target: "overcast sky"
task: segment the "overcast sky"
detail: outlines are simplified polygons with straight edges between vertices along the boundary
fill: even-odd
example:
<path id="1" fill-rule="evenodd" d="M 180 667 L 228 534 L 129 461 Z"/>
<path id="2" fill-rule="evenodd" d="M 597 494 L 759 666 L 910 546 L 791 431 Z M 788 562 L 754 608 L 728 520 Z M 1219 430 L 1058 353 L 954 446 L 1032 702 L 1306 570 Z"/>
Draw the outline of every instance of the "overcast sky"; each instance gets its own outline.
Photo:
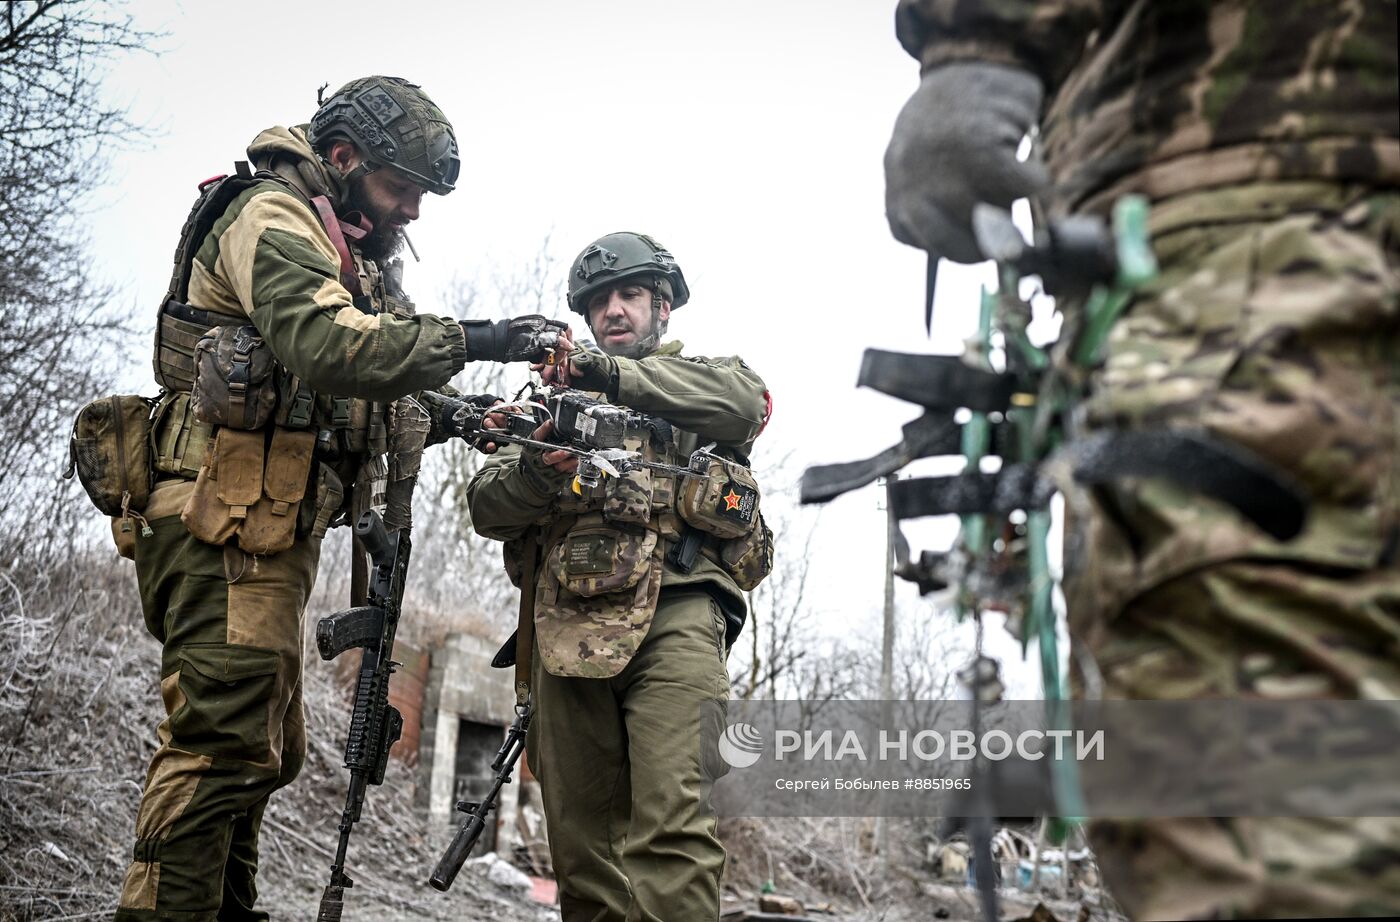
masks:
<path id="1" fill-rule="evenodd" d="M 602 233 L 629 229 L 654 235 L 674 252 L 690 283 L 693 300 L 675 313 L 670 332 L 694 354 L 740 355 L 767 381 L 774 399 L 774 420 L 756 448 L 756 466 L 790 451 L 801 465 L 867 456 L 893 443 L 915 408 L 853 386 L 865 347 L 954 353 L 973 328 L 978 285 L 992 276 L 985 268 L 945 267 L 933 340 L 924 335 L 921 306 L 924 258 L 890 238 L 883 214 L 882 154 L 896 114 L 918 81 L 918 67 L 894 38 L 893 0 L 713 0 L 703 4 L 649 0 L 400 3 L 217 3 L 132 0 L 139 26 L 169 33 L 160 56 L 131 56 L 113 70 L 109 88 L 156 132 L 149 144 L 112 153 L 111 183 L 98 196 L 92 226 L 99 273 L 120 286 L 138 328 L 146 329 L 169 279 L 171 253 L 200 180 L 229 171 L 259 129 L 306 122 L 316 107 L 316 89 L 374 72 L 405 77 L 422 85 L 456 126 L 464 165 L 456 191 L 444 199 L 429 195 L 410 233 L 423 261 L 406 267 L 405 286 L 422 312 L 441 311 L 455 276 L 528 260 L 550 234 L 553 254 L 564 262 Z M 815 549 L 814 609 L 833 630 L 879 612 L 883 592 L 884 520 L 874 488 L 839 499 L 823 515 Z M 138 348 L 123 384 L 150 392 L 150 355 Z M 926 523 L 907 528 L 916 545 L 950 541 L 952 526 Z M 904 617 L 928 617 L 933 611 L 909 590 L 901 594 Z"/>

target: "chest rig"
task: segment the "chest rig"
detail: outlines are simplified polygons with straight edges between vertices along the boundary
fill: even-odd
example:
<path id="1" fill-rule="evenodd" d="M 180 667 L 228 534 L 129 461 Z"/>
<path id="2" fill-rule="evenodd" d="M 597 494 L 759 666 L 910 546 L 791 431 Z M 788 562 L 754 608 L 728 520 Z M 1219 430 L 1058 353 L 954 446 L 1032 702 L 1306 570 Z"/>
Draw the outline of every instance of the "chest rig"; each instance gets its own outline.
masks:
<path id="1" fill-rule="evenodd" d="M 564 486 L 547 513 L 519 540 L 506 544 L 507 567 L 514 579 L 535 578 L 534 634 L 542 664 L 551 674 L 591 678 L 610 678 L 626 666 L 645 638 L 654 617 L 669 559 L 671 569 L 685 576 L 695 563 L 679 564 L 674 553 L 694 536 L 693 555 L 702 555 L 746 590 L 741 572 L 728 566 L 724 552 L 757 543 L 760 556 L 771 566 L 771 537 L 757 511 L 757 489 L 745 466 L 715 454 L 691 454 L 699 438 L 659 420 L 625 430 L 621 447 L 646 461 L 689 469 L 698 476 L 645 467 L 624 468 L 618 476 L 604 476 L 591 486 L 575 480 Z M 696 497 L 733 482 L 722 473 L 730 467 L 748 483 L 752 500 L 743 525 L 725 533 L 723 524 L 695 517 Z M 530 542 L 538 542 L 538 574 L 521 574 L 519 565 Z M 723 578 L 712 569 L 694 579 Z M 707 530 L 697 532 L 696 521 Z"/>
<path id="2" fill-rule="evenodd" d="M 361 255 L 354 243 L 363 238 L 366 229 L 340 221 L 325 196 L 310 197 L 274 172 L 252 170 L 240 160 L 234 174 L 205 181 L 181 231 L 170 283 L 157 319 L 153 359 L 155 377 L 162 390 L 152 419 L 153 465 L 157 477 L 207 478 L 220 459 L 258 454 L 255 440 L 234 432 L 238 422 L 210 415 L 195 394 L 202 371 L 217 363 L 235 409 L 244 411 L 243 390 L 258 385 L 273 407 L 267 422 L 248 413 L 256 434 L 264 436 L 261 478 L 252 469 L 258 463 L 244 456 L 242 477 L 261 481 L 261 494 L 250 483 L 240 492 L 225 486 L 216 491 L 200 491 L 183 517 L 197 537 L 223 544 L 262 499 L 270 499 L 278 515 L 299 517 L 298 533 L 322 534 L 353 489 L 352 515 L 384 502 L 390 475 L 385 456 L 392 446 L 393 408 L 386 404 L 316 393 L 272 355 L 246 317 L 189 303 L 194 257 L 220 217 L 241 194 L 261 183 L 272 181 L 307 204 L 317 215 L 340 256 L 340 280 L 352 294 L 356 307 L 369 314 L 384 310 L 410 317 L 415 310 L 400 288 L 401 265 L 396 261 L 384 270 Z M 249 534 L 239 538 L 242 547 L 272 553 L 291 541 L 280 534 L 270 545 Z M 220 499 L 208 509 L 192 508 L 203 492 Z M 404 460 L 416 475 L 418 458 L 409 451 Z M 307 490 L 314 490 L 315 504 L 300 502 Z M 238 439 L 251 443 L 240 450 L 232 447 Z"/>

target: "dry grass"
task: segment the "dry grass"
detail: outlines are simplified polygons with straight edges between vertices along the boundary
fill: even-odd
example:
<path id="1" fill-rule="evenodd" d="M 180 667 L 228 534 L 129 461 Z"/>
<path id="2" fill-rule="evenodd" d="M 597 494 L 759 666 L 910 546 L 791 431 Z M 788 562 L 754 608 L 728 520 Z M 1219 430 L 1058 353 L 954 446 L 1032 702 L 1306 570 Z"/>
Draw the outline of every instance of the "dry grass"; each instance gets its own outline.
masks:
<path id="1" fill-rule="evenodd" d="M 111 917 L 130 853 L 141 779 L 155 746 L 155 727 L 161 717 L 157 680 L 159 647 L 143 625 L 131 566 L 102 549 L 74 556 L 45 572 L 14 565 L 0 572 L 0 765 L 0 920 L 73 920 Z M 429 832 L 414 809 L 411 771 L 394 762 L 386 785 L 372 789 L 350 847 L 349 870 L 358 885 L 346 894 L 347 919 L 540 919 L 541 909 L 519 903 L 467 867 L 449 895 L 438 894 L 424 884 L 448 833 Z M 262 903 L 279 916 L 312 917 L 331 863 L 347 776 L 341 762 L 349 708 L 331 667 L 312 655 L 307 658 L 306 693 L 309 752 L 305 770 L 292 787 L 273 795 L 262 834 Z"/>

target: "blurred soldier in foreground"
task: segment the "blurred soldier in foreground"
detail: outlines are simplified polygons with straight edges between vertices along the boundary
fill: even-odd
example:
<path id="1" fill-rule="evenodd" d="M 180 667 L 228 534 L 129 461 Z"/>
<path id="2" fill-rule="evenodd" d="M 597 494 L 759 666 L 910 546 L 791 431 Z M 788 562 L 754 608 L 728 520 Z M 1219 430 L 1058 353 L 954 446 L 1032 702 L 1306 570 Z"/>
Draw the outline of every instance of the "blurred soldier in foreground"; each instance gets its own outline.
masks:
<path id="1" fill-rule="evenodd" d="M 1161 3 L 1133 2 L 902 0 L 897 11 L 898 38 L 922 66 L 922 83 L 900 115 L 886 157 L 888 218 L 897 239 L 959 262 L 981 258 L 969 223 L 972 205 L 1038 195 L 1052 213 L 1105 213 L 1125 193 L 1143 193 L 1153 201 L 1152 233 L 1161 271 L 1117 324 L 1085 409 L 1088 427 L 1204 428 L 1244 446 L 1291 473 L 1311 496 L 1311 523 L 1293 543 L 1275 543 L 1225 507 L 1155 480 L 1101 489 L 1070 508 L 1066 585 L 1072 636 L 1102 672 L 1102 695 L 1114 698 L 1396 698 L 1400 691 L 1400 335 L 1400 101 L 1397 97 L 1396 3 L 1385 0 Z M 1136 919 L 1400 913 L 1400 819 L 1231 819 L 1171 819 L 1090 824 L 1091 838 L 1112 893 Z M 1025 133 L 1038 127 L 1045 160 L 1015 156 Z"/>
<path id="2" fill-rule="evenodd" d="M 534 600 L 533 612 L 522 611 L 522 633 L 535 633 L 529 684 L 535 710 L 526 758 L 541 785 L 563 919 L 604 922 L 716 919 L 724 854 L 704 792 L 723 769 L 701 752 L 701 711 L 720 722 L 729 687 L 725 658 L 747 615 L 743 592 L 754 587 L 771 568 L 772 538 L 757 511 L 757 491 L 745 467 L 767 413 L 765 384 L 739 358 L 685 358 L 680 342 L 661 343 L 671 311 L 689 300 L 685 279 L 670 253 L 644 234 L 615 233 L 596 240 L 575 259 L 569 277 L 568 306 L 585 317 L 599 346 L 572 352 L 566 372 L 576 387 L 664 422 L 633 446 L 651 460 L 684 464 L 695 448 L 716 442 L 714 465 L 733 472 L 729 503 L 688 504 L 687 478 L 643 468 L 586 488 L 572 478 L 579 459 L 561 452 L 507 445 L 484 465 L 467 490 L 472 522 L 481 535 L 504 540 L 508 572 Z M 557 380 L 562 369 L 545 369 L 546 381 Z"/>
<path id="3" fill-rule="evenodd" d="M 207 181 L 180 239 L 173 282 L 159 317 L 154 370 L 163 390 L 150 425 L 154 487 L 144 503 L 124 503 L 114 528 L 122 554 L 134 558 L 147 627 L 162 644 L 161 687 L 166 710 L 137 819 L 136 844 L 117 910 L 117 919 L 266 920 L 267 913 L 254 909 L 259 827 L 269 795 L 295 778 L 306 756 L 301 690 L 303 616 L 326 529 L 377 506 L 391 528 L 407 525 L 409 497 L 429 428 L 426 416 L 406 394 L 443 385 L 471 359 L 539 360 L 534 351 L 515 353 L 509 337 L 518 327 L 417 314 L 399 288 L 397 251 L 426 191 L 448 194 L 458 176 L 458 147 L 449 121 L 418 87 L 399 78 L 369 77 L 347 84 L 322 105 L 309 126 L 269 129 L 256 137 L 235 176 Z M 117 444 L 145 444 L 145 412 Z"/>

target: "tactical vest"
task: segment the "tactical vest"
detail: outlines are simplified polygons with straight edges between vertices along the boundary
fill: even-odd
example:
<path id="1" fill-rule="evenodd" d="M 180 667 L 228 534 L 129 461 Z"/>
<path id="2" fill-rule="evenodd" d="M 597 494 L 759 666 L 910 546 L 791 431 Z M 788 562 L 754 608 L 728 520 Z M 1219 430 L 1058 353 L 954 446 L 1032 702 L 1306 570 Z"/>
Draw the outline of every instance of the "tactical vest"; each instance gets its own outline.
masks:
<path id="1" fill-rule="evenodd" d="M 196 479 L 196 494 L 181 516 L 197 538 L 221 544 L 237 533 L 240 546 L 252 553 L 274 553 L 289 546 L 296 534 L 323 535 L 352 486 L 355 491 L 351 516 L 384 502 L 390 478 L 385 456 L 391 445 L 390 405 L 315 393 L 271 355 L 247 317 L 212 311 L 187 303 L 194 257 L 216 222 L 238 196 L 259 183 L 274 182 L 306 204 L 319 218 L 342 257 L 341 279 L 355 297 L 355 305 L 369 314 L 388 309 L 401 316 L 412 316 L 414 306 L 402 296 L 396 271 L 386 273 L 348 244 L 327 200 L 312 200 L 277 174 L 265 171 L 254 173 L 240 160 L 234 174 L 206 181 L 180 233 L 170 285 L 158 313 L 153 360 L 155 376 L 162 389 L 152 421 L 153 463 L 157 476 Z M 265 421 L 251 411 L 252 403 L 267 402 L 271 417 Z M 198 383 L 217 380 L 214 397 Z M 230 420 L 210 409 L 224 403 Z M 313 490 L 313 503 L 302 503 L 308 490 Z"/>
<path id="2" fill-rule="evenodd" d="M 563 487 L 551 510 L 521 538 L 505 545 L 506 566 L 517 585 L 521 577 L 519 563 L 525 541 L 539 541 L 541 549 L 536 584 L 535 635 L 542 664 L 552 675 L 607 678 L 621 672 L 643 642 L 656 612 L 667 556 L 695 526 L 694 508 L 705 501 L 705 489 L 724 491 L 725 476 L 689 478 L 670 472 L 642 468 L 603 478 L 594 488 L 580 488 L 575 481 Z M 735 460 L 729 462 L 746 485 L 730 491 L 748 495 L 744 524 L 720 535 L 704 534 L 698 551 L 732 578 L 743 592 L 753 588 L 772 568 L 772 535 L 758 510 L 758 492 L 745 467 Z M 641 454 L 644 460 L 684 466 L 698 440 L 695 435 L 668 427 L 665 437 L 656 432 L 628 432 L 623 447 Z M 684 507 L 692 511 L 688 519 L 681 514 Z"/>

